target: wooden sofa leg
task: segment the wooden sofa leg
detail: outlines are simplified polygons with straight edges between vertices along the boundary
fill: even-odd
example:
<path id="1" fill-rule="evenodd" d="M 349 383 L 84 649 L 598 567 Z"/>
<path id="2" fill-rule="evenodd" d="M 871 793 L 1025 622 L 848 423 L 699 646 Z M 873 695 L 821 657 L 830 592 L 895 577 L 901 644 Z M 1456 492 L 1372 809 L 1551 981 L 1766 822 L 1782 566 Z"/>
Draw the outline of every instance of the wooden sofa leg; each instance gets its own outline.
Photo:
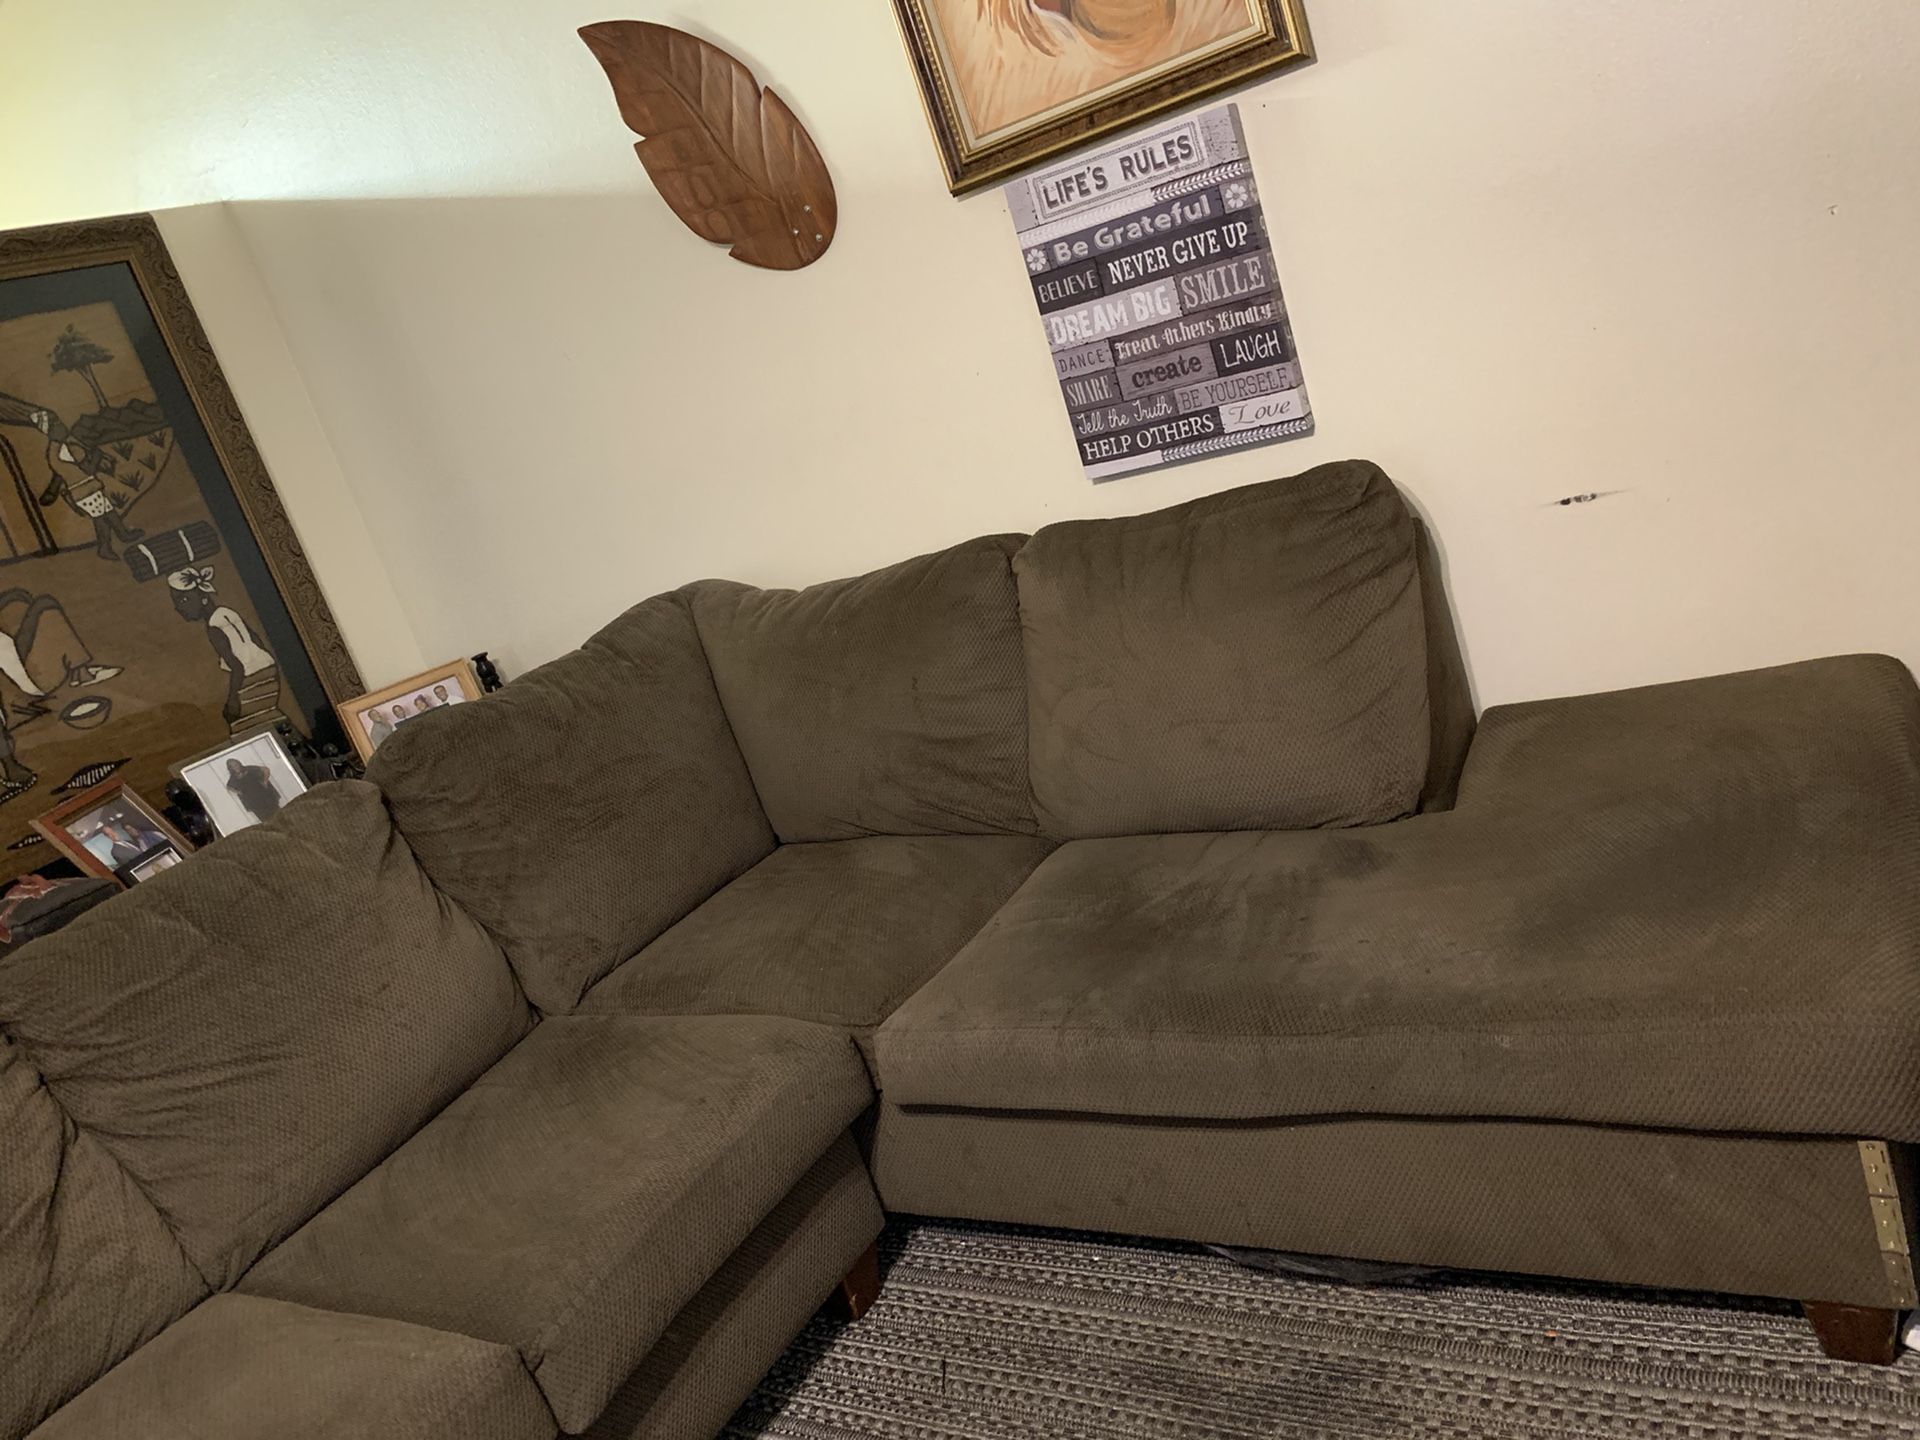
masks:
<path id="1" fill-rule="evenodd" d="M 868 1311 L 877 1298 L 880 1286 L 877 1242 L 868 1247 L 841 1281 L 837 1293 L 837 1299 L 850 1320 L 858 1320 Z"/>
<path id="2" fill-rule="evenodd" d="M 1823 1351 L 1829 1359 L 1881 1365 L 1892 1365 L 1896 1356 L 1900 1312 L 1896 1310 L 1807 1301 L 1803 1303 L 1803 1310 L 1814 1329 Z"/>

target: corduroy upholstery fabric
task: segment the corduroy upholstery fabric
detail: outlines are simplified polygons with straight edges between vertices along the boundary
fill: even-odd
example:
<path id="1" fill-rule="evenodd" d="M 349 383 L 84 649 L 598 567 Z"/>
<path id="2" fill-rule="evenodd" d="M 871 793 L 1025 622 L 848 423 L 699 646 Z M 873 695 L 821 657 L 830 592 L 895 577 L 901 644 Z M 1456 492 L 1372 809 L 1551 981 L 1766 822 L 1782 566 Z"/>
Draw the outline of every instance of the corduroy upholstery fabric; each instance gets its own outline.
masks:
<path id="1" fill-rule="evenodd" d="M 659 1014 L 764 1013 L 848 1027 L 868 1054 L 872 1029 L 960 950 L 1045 856 L 1050 843 L 1028 836 L 900 836 L 783 846 L 602 981 L 584 1000 L 581 1012 Z"/>
<path id="2" fill-rule="evenodd" d="M 682 1310 L 587 1433 L 589 1440 L 678 1440 L 715 1435 L 880 1232 L 884 1218 L 867 1171 L 851 1139 L 843 1135 Z"/>
<path id="3" fill-rule="evenodd" d="M 61 1111 L 31 1063 L 0 1030 L 0 1440 L 17 1440 L 49 1413 L 207 1294 L 207 1286 L 146 1198 L 100 1143 Z"/>
<path id="4" fill-rule="evenodd" d="M 873 834 L 1034 833 L 1035 825 L 1027 792 L 1026 707 L 1018 602 L 1009 561 L 1024 536 L 981 537 L 862 576 L 798 590 L 763 590 L 728 581 L 702 581 L 686 589 L 723 704 L 773 828 L 784 843 L 837 840 Z"/>
<path id="5" fill-rule="evenodd" d="M 888 1211 L 1077 1228 L 1390 1262 L 1526 1273 L 1894 1308 L 1912 1305 L 1911 1293 L 1895 1288 L 1880 1254 L 1858 1145 L 1855 1141 L 1707 1135 L 1521 1121 L 1348 1117 L 1298 1123 L 1157 1121 L 1113 1117 L 904 1108 L 882 1100 L 870 1161 Z"/>
<path id="6" fill-rule="evenodd" d="M 1599 772 L 1574 777 L 1587 803 L 1577 812 L 1486 804 L 1487 784 L 1469 784 L 1457 809 L 1386 826 L 1339 831 L 1148 836 L 1072 842 L 1055 852 L 957 958 L 891 1016 L 874 1037 L 879 1080 L 890 1100 L 921 1104 L 1217 1119 L 1329 1114 L 1494 1115 L 1682 1128 L 1920 1139 L 1920 772 L 1911 681 L 1853 696 L 1829 675 L 1825 742 L 1728 745 L 1713 759 L 1714 782 L 1650 788 L 1633 744 L 1618 743 L 1611 792 Z M 1755 714 L 1752 731 L 1791 735 Z M 1730 697 L 1753 689 L 1735 676 Z"/>
<path id="7" fill-rule="evenodd" d="M 1367 462 L 1344 462 L 1131 518 L 1063 522 L 1039 530 L 1014 559 L 1026 653 L 1033 800 L 1042 832 L 1062 838 L 1162 832 L 1308 828 L 1384 822 L 1414 811 L 1426 785 L 1432 741 L 1426 635 L 1414 518 L 1385 474 Z"/>
<path id="8" fill-rule="evenodd" d="M 553 1416 L 515 1353 L 506 1347 L 384 1319 L 316 1310 L 243 1295 L 222 1294 L 203 1304 L 110 1372 L 33 1433 L 32 1440 L 453 1440 L 550 1440 L 557 1432 Z"/>
<path id="9" fill-rule="evenodd" d="M 226 1288 L 264 1251 L 357 1180 L 512 1046 L 532 1019 L 497 943 L 432 887 L 397 834 L 373 786 L 337 781 L 298 797 L 271 820 L 240 832 L 23 949 L 0 966 L 0 1026 L 37 1066 L 60 1107 L 119 1164 L 160 1213 L 210 1287 Z"/>
<path id="10" fill-rule="evenodd" d="M 681 598 L 668 594 L 635 606 L 576 650 L 512 682 L 498 693 L 408 722 L 378 749 L 367 775 L 383 789 L 399 826 L 432 879 L 501 941 L 531 1002 L 545 1013 L 569 1012 L 591 984 L 772 850 L 774 841 L 722 711 L 691 619 Z"/>
<path id="11" fill-rule="evenodd" d="M 572 1016 L 549 1019 L 364 1180 L 263 1260 L 241 1283 L 245 1293 L 402 1320 L 513 1346 L 524 1359 L 565 1431 L 583 1430 L 660 1337 L 669 1322 L 869 1103 L 872 1093 L 856 1051 L 845 1034 L 801 1022 L 769 1018 Z"/>

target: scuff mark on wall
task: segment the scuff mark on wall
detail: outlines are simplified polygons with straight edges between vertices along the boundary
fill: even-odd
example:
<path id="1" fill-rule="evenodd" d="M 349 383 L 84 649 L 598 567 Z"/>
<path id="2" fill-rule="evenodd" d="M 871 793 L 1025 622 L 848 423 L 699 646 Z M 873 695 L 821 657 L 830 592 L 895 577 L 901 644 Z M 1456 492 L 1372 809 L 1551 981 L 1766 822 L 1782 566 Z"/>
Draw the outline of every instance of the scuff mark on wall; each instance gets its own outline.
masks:
<path id="1" fill-rule="evenodd" d="M 1610 496 L 1628 493 L 1625 489 L 1578 493 L 1547 502 L 1548 506 L 1570 506 L 1590 503 Z"/>

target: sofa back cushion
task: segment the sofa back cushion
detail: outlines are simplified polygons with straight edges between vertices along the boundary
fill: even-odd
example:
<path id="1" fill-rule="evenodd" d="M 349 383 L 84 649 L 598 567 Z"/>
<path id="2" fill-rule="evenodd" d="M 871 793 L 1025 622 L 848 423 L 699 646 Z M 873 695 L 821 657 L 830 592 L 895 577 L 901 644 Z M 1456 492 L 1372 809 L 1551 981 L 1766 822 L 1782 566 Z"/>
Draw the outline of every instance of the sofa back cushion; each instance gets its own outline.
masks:
<path id="1" fill-rule="evenodd" d="M 1344 462 L 1132 518 L 1064 522 L 1041 529 L 1015 558 L 1028 669 L 1032 791 L 1042 830 L 1059 838 L 1159 832 L 1302 828 L 1384 822 L 1415 810 L 1427 777 L 1430 737 L 1427 655 L 1413 517 L 1385 473 L 1365 462 Z"/>
<path id="2" fill-rule="evenodd" d="M 393 829 L 375 788 L 357 781 L 319 786 L 264 824 L 240 832 L 0 962 L 0 1029 L 41 1073 L 53 1100 L 148 1197 L 208 1285 L 224 1289 L 266 1250 L 366 1173 L 525 1034 L 532 1016 L 496 943 L 432 887 Z"/>
<path id="3" fill-rule="evenodd" d="M 209 1293 L 207 1287 L 153 1207 L 97 1139 L 79 1130 L 54 1100 L 34 1065 L 0 1029 L 0 1440 L 18 1440 L 47 1415 Z"/>
<path id="4" fill-rule="evenodd" d="M 383 789 L 397 824 L 433 881 L 500 940 L 531 1002 L 544 1013 L 571 1012 L 589 987 L 717 890 L 771 852 L 774 840 L 722 708 L 687 605 L 670 594 L 642 602 L 588 640 L 581 649 L 528 673 L 497 693 L 400 728 L 377 752 L 367 777 Z"/>
<path id="5" fill-rule="evenodd" d="M 687 590 L 724 707 L 774 829 L 782 842 L 827 841 L 879 834 L 1033 833 L 1035 826 L 1027 789 L 1026 702 L 1018 602 L 1009 561 L 1023 537 L 991 535 L 857 577 L 794 590 L 762 590 L 728 581 L 704 581 Z"/>

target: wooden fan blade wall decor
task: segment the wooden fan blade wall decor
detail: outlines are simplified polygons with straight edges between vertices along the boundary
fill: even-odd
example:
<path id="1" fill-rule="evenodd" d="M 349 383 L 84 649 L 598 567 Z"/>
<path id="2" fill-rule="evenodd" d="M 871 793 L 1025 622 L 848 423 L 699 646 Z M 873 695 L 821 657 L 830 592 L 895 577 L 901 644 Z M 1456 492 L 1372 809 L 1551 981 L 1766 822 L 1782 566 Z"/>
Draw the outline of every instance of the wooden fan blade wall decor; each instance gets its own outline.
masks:
<path id="1" fill-rule="evenodd" d="M 834 236 L 838 209 L 831 176 L 806 129 L 772 89 L 762 90 L 750 69 L 724 50 L 687 32 L 650 22 L 608 21 L 583 27 L 579 32 L 609 77 L 623 120 L 641 139 L 634 148 L 665 201 L 692 231 L 713 243 L 728 245 L 734 259 L 765 268 L 795 271 L 824 255 Z"/>

